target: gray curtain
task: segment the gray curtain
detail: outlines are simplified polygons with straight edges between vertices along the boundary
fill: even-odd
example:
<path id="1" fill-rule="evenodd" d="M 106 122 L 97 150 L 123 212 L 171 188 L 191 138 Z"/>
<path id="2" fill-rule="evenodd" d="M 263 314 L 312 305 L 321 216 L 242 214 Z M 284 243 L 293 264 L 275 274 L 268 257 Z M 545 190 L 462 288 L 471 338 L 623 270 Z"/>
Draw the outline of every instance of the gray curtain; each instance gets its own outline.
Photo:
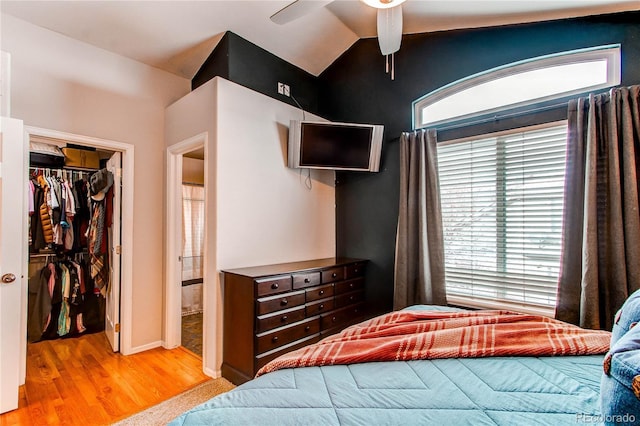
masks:
<path id="1" fill-rule="evenodd" d="M 640 214 L 638 174 L 640 170 L 640 124 L 639 99 L 640 85 L 627 88 L 613 89 L 608 93 L 583 98 L 569 102 L 568 119 L 569 129 L 565 186 L 563 244 L 556 313 L 556 318 L 588 328 L 610 330 L 615 313 L 630 293 L 640 288 Z"/>
<path id="2" fill-rule="evenodd" d="M 396 249 L 394 299 L 394 309 L 400 309 L 413 304 L 446 304 L 444 269 L 444 250 L 438 176 L 436 137 L 435 130 L 420 130 L 409 133 L 403 133 L 400 138 L 400 199 Z"/>

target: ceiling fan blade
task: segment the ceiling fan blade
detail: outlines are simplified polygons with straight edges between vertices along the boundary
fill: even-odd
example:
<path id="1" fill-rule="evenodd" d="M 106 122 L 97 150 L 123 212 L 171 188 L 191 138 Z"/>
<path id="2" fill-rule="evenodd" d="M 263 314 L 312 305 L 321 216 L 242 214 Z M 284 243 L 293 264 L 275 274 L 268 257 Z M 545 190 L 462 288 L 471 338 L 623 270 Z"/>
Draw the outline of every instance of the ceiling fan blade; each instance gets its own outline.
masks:
<path id="1" fill-rule="evenodd" d="M 325 1 L 309 0 L 296 0 L 271 16 L 270 19 L 275 23 L 281 25 L 288 23 L 305 15 L 330 3 L 332 0 Z"/>
<path id="2" fill-rule="evenodd" d="M 377 14 L 377 32 L 379 44 L 382 55 L 386 55 L 394 53 L 400 49 L 402 34 L 403 19 L 402 18 L 402 6 L 399 5 L 395 7 L 384 9 L 378 9 Z"/>

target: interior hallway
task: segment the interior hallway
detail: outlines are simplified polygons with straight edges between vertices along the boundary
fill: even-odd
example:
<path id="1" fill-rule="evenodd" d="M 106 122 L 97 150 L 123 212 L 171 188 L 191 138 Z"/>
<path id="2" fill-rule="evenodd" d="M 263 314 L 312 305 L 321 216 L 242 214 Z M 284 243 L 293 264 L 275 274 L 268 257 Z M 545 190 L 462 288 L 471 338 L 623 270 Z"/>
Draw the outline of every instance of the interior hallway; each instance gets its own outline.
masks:
<path id="1" fill-rule="evenodd" d="M 20 388 L 19 409 L 0 415 L 0 425 L 106 425 L 125 418 L 189 389 L 209 379 L 202 371 L 202 359 L 181 347 L 171 350 L 158 348 L 127 356 L 112 352 L 104 333 L 97 333 L 76 338 L 40 342 L 27 345 L 27 375 L 25 385 Z"/>

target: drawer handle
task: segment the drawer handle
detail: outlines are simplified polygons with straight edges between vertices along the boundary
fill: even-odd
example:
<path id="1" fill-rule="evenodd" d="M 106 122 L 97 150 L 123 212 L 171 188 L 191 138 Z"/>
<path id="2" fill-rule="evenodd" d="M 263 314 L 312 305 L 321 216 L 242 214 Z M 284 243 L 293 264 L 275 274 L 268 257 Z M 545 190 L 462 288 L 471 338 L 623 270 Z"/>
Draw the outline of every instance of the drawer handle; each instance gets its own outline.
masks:
<path id="1" fill-rule="evenodd" d="M 305 329 L 305 331 L 309 331 L 310 330 L 310 326 L 306 326 Z"/>
<path id="2" fill-rule="evenodd" d="M 336 322 L 337 321 L 337 317 L 333 316 L 332 318 L 332 322 Z"/>
<path id="3" fill-rule="evenodd" d="M 354 313 L 358 313 L 360 311 L 358 309 L 354 309 Z"/>
<path id="4" fill-rule="evenodd" d="M 351 288 L 355 287 L 354 286 L 354 283 L 350 283 L 349 286 Z"/>
<path id="5" fill-rule="evenodd" d="M 278 341 L 278 336 L 274 336 L 272 339 L 272 343 L 273 341 L 274 343 Z"/>
<path id="6" fill-rule="evenodd" d="M 272 289 L 278 289 L 279 287 L 278 283 L 273 283 L 271 286 Z"/>
<path id="7" fill-rule="evenodd" d="M 357 269 L 358 268 L 354 269 L 354 273 L 356 273 L 356 274 L 360 271 Z"/>
<path id="8" fill-rule="evenodd" d="M 337 277 L 337 273 L 333 272 L 335 273 L 332 273 L 332 278 L 336 278 Z"/>
<path id="9" fill-rule="evenodd" d="M 325 309 L 324 308 L 324 304 L 320 304 L 319 306 L 319 310 Z"/>
<path id="10" fill-rule="evenodd" d="M 310 283 L 310 279 L 309 278 L 305 278 L 304 281 L 304 283 Z"/>
<path id="11" fill-rule="evenodd" d="M 324 294 L 324 290 L 320 290 L 319 293 L 319 295 L 323 295 Z"/>
<path id="12" fill-rule="evenodd" d="M 286 306 L 288 304 L 288 300 L 286 299 L 282 299 L 280 303 L 281 303 L 282 306 Z"/>
<path id="13" fill-rule="evenodd" d="M 281 317 L 281 321 L 284 322 L 286 322 L 288 320 L 288 316 L 286 315 L 285 315 Z"/>
<path id="14" fill-rule="evenodd" d="M 352 301 L 354 301 L 355 297 L 354 299 L 354 296 L 350 296 L 349 300 Z"/>

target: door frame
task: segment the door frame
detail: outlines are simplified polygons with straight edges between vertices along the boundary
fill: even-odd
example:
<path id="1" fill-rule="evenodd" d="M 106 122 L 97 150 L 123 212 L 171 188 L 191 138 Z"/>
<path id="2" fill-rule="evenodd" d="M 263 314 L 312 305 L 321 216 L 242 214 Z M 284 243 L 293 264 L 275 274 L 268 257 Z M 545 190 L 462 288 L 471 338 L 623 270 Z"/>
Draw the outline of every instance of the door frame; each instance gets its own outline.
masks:
<path id="1" fill-rule="evenodd" d="M 25 142 L 27 151 L 30 136 L 58 139 L 93 148 L 121 152 L 122 156 L 121 229 L 121 235 L 128 236 L 133 235 L 134 204 L 134 145 L 122 142 L 69 133 L 30 126 L 25 126 Z M 121 260 L 120 264 L 121 272 L 120 313 L 120 351 L 124 356 L 134 353 L 132 342 L 133 294 L 133 242 L 131 238 L 121 238 Z M 26 348 L 26 317 L 24 317 L 25 326 L 22 345 Z M 22 365 L 26 365 L 26 353 Z"/>
<path id="2" fill-rule="evenodd" d="M 180 259 L 182 255 L 182 167 L 183 155 L 197 149 L 204 148 L 205 204 L 205 229 L 203 258 L 208 259 L 207 251 L 208 203 L 207 199 L 208 177 L 208 163 L 208 132 L 203 132 L 170 146 L 166 150 L 167 171 L 166 176 L 166 212 L 165 233 L 166 237 L 165 254 L 165 302 L 163 347 L 171 349 L 181 346 L 181 284 L 181 263 Z M 207 374 L 208 369 L 206 365 L 207 342 L 205 338 L 208 321 L 207 302 L 207 283 L 210 281 L 205 267 L 203 273 L 203 303 L 205 307 L 203 315 L 203 371 Z"/>

